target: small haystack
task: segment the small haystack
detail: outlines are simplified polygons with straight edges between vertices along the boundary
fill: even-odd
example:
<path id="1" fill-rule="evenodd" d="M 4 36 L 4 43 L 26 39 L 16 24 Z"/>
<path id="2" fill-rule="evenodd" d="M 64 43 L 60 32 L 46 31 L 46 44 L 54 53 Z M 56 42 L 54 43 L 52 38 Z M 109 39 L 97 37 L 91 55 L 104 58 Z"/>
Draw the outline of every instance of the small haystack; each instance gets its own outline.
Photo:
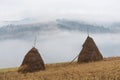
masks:
<path id="1" fill-rule="evenodd" d="M 84 44 L 83 43 L 83 47 L 78 57 L 78 63 L 83 62 L 87 62 L 98 61 L 103 59 L 103 56 L 101 54 L 94 41 L 91 37 L 88 36 Z"/>
<path id="2" fill-rule="evenodd" d="M 19 69 L 18 68 L 18 72 L 25 73 L 29 72 L 33 72 L 41 70 L 45 70 L 44 62 L 43 62 L 42 58 L 39 53 L 37 49 L 34 47 L 25 55 L 25 57 Z"/>

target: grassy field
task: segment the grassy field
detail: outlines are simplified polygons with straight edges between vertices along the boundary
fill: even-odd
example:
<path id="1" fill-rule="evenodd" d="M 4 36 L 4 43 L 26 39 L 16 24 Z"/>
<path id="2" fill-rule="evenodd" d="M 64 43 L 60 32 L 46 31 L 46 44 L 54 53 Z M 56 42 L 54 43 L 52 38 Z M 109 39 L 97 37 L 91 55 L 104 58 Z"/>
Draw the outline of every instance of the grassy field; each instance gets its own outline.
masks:
<path id="1" fill-rule="evenodd" d="M 5 69 L 0 69 L 0 80 L 120 80 L 120 57 L 117 57 L 113 58 L 107 58 L 102 61 L 88 63 L 84 63 L 78 64 L 75 62 L 71 64 L 67 63 L 48 64 L 46 64 L 46 69 L 45 71 L 41 71 L 33 73 L 29 73 L 25 74 L 17 73 L 17 68 Z"/>

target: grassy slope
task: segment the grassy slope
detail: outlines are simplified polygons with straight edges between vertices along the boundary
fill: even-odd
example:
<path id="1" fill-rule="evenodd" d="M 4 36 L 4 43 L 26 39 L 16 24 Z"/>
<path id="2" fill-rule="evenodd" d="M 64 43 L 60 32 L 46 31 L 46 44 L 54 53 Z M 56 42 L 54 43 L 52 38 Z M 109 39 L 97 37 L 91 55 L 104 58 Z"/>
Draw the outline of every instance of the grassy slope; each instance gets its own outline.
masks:
<path id="1" fill-rule="evenodd" d="M 5 69 L 0 70 L 0 80 L 120 80 L 120 58 L 108 58 L 98 62 L 84 63 L 80 64 L 74 63 L 70 64 L 66 63 L 50 64 L 47 64 L 46 66 L 46 70 L 44 71 L 39 71 L 39 72 L 23 74 L 17 73 L 17 68 L 13 69 Z"/>

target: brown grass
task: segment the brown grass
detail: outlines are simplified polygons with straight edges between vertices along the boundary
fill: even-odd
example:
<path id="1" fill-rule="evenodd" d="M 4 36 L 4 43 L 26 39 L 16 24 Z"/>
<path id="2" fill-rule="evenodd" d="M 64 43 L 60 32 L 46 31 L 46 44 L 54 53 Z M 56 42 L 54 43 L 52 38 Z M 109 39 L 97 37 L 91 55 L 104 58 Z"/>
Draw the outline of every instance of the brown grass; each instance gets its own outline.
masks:
<path id="1" fill-rule="evenodd" d="M 41 71 L 32 73 L 22 74 L 17 72 L 17 68 L 13 69 L 3 69 L 5 70 L 1 69 L 0 72 L 0 80 L 120 80 L 120 57 L 116 57 L 118 58 L 109 58 L 105 59 L 102 61 L 87 63 L 78 64 L 75 62 L 71 64 L 68 65 L 68 63 L 64 63 L 50 64 L 46 64 L 46 69 L 45 71 Z"/>

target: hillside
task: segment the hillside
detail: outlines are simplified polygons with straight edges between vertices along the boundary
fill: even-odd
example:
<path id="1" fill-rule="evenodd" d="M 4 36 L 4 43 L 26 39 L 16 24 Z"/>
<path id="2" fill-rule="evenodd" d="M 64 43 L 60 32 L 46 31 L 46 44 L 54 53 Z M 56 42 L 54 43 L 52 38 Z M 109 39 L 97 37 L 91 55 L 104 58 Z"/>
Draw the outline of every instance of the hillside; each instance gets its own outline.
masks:
<path id="1" fill-rule="evenodd" d="M 120 57 L 116 57 L 112 58 L 107 58 L 102 61 L 88 63 L 84 63 L 78 64 L 75 62 L 71 64 L 67 63 L 48 64 L 46 64 L 46 70 L 44 71 L 39 71 L 39 72 L 23 74 L 19 73 L 16 72 L 17 68 L 7 69 L 1 69 L 0 72 L 0 80 L 120 80 L 120 66 L 119 61 L 120 63 Z"/>
<path id="2" fill-rule="evenodd" d="M 58 19 L 55 21 L 50 22 L 38 23 L 27 23 L 26 21 L 26 25 L 24 22 L 17 24 L 17 22 L 15 23 L 10 23 L 6 25 L 5 25 L 2 27 L 0 27 L 0 40 L 3 39 L 1 40 L 8 39 L 26 39 L 30 40 L 29 39 L 34 37 L 35 35 L 39 33 L 39 35 L 45 35 L 47 33 L 51 32 L 56 31 L 55 34 L 58 31 L 77 31 L 81 32 L 86 33 L 88 28 L 89 28 L 89 32 L 92 33 L 113 33 L 114 31 L 113 29 L 109 29 L 107 26 L 107 28 L 103 26 L 100 26 L 87 23 L 80 21 L 69 20 L 63 19 Z"/>

